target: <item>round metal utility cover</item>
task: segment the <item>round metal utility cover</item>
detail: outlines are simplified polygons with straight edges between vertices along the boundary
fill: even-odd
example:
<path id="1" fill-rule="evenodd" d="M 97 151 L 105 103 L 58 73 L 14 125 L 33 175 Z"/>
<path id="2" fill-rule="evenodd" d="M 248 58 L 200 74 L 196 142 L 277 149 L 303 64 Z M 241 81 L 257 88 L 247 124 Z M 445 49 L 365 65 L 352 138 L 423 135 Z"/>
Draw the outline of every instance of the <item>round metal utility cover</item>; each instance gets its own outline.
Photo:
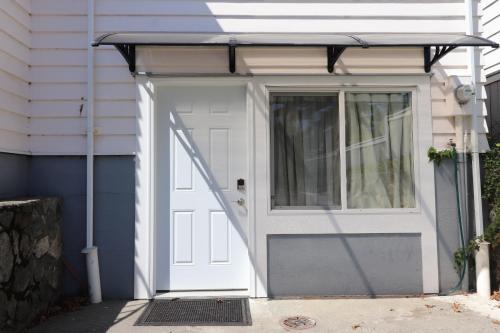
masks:
<path id="1" fill-rule="evenodd" d="M 317 322 L 313 319 L 305 316 L 293 316 L 291 317 L 283 318 L 280 322 L 281 326 L 285 328 L 285 329 L 296 330 L 303 330 L 311 328 L 315 326 Z"/>

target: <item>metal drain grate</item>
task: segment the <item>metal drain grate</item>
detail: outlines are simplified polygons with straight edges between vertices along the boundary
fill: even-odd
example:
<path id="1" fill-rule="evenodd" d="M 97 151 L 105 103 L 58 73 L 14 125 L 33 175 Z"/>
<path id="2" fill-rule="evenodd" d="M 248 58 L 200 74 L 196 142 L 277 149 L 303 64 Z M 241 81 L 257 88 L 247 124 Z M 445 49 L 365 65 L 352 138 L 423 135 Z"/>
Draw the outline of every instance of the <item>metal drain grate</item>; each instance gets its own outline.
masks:
<path id="1" fill-rule="evenodd" d="M 219 299 L 211 298 L 209 299 L 188 299 L 156 300 L 152 301 L 138 320 L 135 325 L 138 326 L 237 326 L 246 326 L 251 325 L 251 318 L 249 306 L 247 298 L 229 298 Z"/>
<path id="2" fill-rule="evenodd" d="M 304 330 L 312 328 L 316 325 L 316 321 L 314 319 L 304 316 L 297 315 L 299 316 L 294 316 L 281 319 L 280 322 L 281 326 L 288 330 Z"/>

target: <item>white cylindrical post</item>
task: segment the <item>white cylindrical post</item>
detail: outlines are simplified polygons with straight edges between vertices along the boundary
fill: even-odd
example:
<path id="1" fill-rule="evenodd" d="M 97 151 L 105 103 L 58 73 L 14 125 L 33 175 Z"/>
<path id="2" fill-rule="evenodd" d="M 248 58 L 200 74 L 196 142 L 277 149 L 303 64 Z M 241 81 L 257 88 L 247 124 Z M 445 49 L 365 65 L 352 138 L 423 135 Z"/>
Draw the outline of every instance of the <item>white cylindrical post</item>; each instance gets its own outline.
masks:
<path id="1" fill-rule="evenodd" d="M 489 254 L 489 242 L 481 242 L 475 256 L 476 268 L 477 294 L 482 298 L 489 299 L 491 293 L 490 280 Z"/>
<path id="2" fill-rule="evenodd" d="M 102 302 L 99 268 L 98 254 L 97 247 L 94 246 L 93 235 L 93 218 L 94 210 L 93 202 L 94 198 L 93 195 L 94 189 L 93 185 L 94 179 L 94 51 L 92 45 L 94 34 L 94 0 L 88 0 L 88 47 L 87 51 L 88 55 L 87 68 L 87 169 L 86 167 L 87 175 L 86 188 L 87 192 L 86 205 L 86 248 L 81 251 L 86 254 L 86 258 L 88 281 L 89 297 L 91 303 L 98 303 Z"/>
<path id="3" fill-rule="evenodd" d="M 88 286 L 89 298 L 91 303 L 99 303 L 102 301 L 100 281 L 99 263 L 98 258 L 98 254 L 97 247 L 90 247 L 83 250 L 82 253 L 86 254 L 87 273 L 88 277 Z"/>

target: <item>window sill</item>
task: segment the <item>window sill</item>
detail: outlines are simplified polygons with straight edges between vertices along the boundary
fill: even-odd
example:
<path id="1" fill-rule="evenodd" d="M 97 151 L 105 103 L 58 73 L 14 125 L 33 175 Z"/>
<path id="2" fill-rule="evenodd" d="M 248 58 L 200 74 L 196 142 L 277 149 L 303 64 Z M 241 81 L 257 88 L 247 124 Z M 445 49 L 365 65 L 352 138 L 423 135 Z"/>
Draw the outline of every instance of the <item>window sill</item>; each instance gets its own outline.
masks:
<path id="1" fill-rule="evenodd" d="M 385 208 L 381 209 L 346 209 L 330 210 L 308 209 L 272 209 L 268 210 L 268 216 L 289 216 L 291 215 L 296 216 L 324 215 L 326 214 L 331 215 L 395 215 L 416 214 L 420 214 L 421 210 L 418 208 L 395 208 L 389 209 Z"/>

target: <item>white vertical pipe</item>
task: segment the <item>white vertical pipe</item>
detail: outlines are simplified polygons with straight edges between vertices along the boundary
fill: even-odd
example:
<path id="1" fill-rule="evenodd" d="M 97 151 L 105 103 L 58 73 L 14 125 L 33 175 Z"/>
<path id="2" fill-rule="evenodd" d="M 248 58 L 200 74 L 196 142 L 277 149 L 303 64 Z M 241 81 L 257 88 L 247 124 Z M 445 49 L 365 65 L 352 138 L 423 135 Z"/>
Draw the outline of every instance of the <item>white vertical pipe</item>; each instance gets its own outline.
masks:
<path id="1" fill-rule="evenodd" d="M 93 180 L 94 148 L 94 49 L 92 46 L 94 31 L 94 17 L 93 13 L 94 7 L 94 0 L 88 0 L 88 38 L 87 45 L 88 49 L 87 56 L 87 124 L 86 128 L 87 138 L 87 163 L 86 188 L 87 192 L 86 201 L 86 245 L 88 249 L 93 246 Z"/>
<path id="2" fill-rule="evenodd" d="M 98 254 L 97 247 L 93 246 L 94 247 L 87 247 L 81 251 L 86 255 L 86 262 L 88 283 L 88 287 L 89 299 L 91 303 L 100 303 L 102 300 L 100 281 L 100 276 Z"/>
<path id="3" fill-rule="evenodd" d="M 478 126 L 479 126 L 478 119 L 482 114 L 480 112 L 482 108 L 481 102 L 477 102 L 477 95 L 481 93 L 481 86 L 478 87 L 477 82 L 480 82 L 481 77 L 476 68 L 478 64 L 475 47 L 468 47 L 470 74 L 471 72 L 471 84 L 473 85 L 475 94 L 472 102 L 471 141 L 472 169 L 474 206 L 474 216 L 476 236 L 481 236 L 484 234 L 481 187 Z M 490 297 L 489 254 L 487 248 L 487 244 L 480 244 L 480 250 L 476 252 L 475 265 L 476 263 L 476 286 L 479 296 L 484 297 Z M 473 0 L 465 0 L 466 8 L 466 32 L 470 35 L 475 35 L 476 33 L 474 18 L 475 8 L 478 4 Z"/>
<path id="4" fill-rule="evenodd" d="M 475 257 L 476 267 L 476 276 L 477 292 L 478 296 L 484 299 L 489 299 L 491 294 L 490 278 L 489 259 L 489 243 L 485 242 L 479 243 L 479 248 L 476 253 Z"/>
<path id="5" fill-rule="evenodd" d="M 86 255 L 89 296 L 91 303 L 99 303 L 102 301 L 101 292 L 98 253 L 97 248 L 93 243 L 93 199 L 94 188 L 93 184 L 94 180 L 94 50 L 92 46 L 94 35 L 94 0 L 88 0 L 88 7 L 87 11 L 88 23 L 87 58 L 87 142 L 86 169 L 86 248 L 81 251 Z"/>

